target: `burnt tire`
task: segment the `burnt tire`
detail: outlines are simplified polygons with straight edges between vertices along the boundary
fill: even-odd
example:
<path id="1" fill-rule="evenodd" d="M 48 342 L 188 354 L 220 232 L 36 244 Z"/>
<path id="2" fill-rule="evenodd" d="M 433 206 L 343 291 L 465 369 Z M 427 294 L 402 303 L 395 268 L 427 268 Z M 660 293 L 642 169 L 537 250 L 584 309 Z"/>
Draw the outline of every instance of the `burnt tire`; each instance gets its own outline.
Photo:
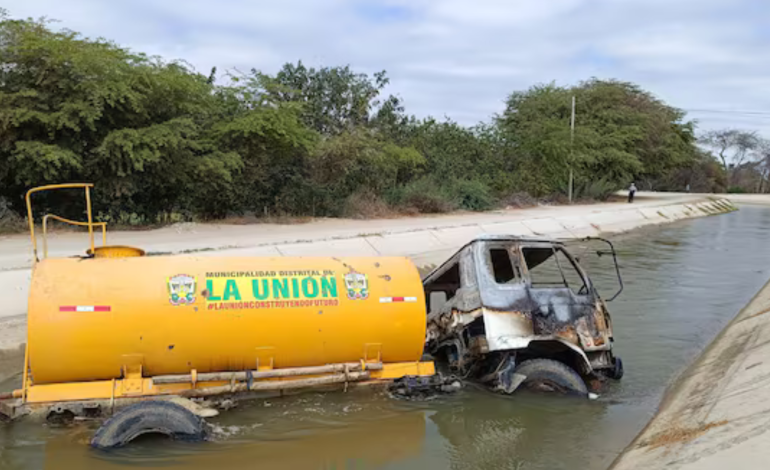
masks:
<path id="1" fill-rule="evenodd" d="M 185 408 L 177 404 L 165 401 L 151 400 L 134 404 L 120 411 L 106 421 L 97 431 L 91 441 L 91 446 L 100 449 L 108 449 L 124 446 L 141 435 L 150 434 L 161 434 L 176 440 L 193 442 L 206 440 L 208 436 L 208 427 L 204 420 Z"/>
<path id="2" fill-rule="evenodd" d="M 621 380 L 624 375 L 624 370 L 623 363 L 620 357 L 616 356 L 615 355 L 613 363 L 613 367 L 605 372 L 605 375 L 611 379 L 616 380 Z"/>
<path id="3" fill-rule="evenodd" d="M 555 392 L 570 395 L 588 396 L 588 390 L 585 382 L 576 371 L 563 363 L 549 359 L 531 359 L 523 362 L 516 367 L 514 374 L 519 374 L 526 377 L 520 387 L 540 392 Z"/>

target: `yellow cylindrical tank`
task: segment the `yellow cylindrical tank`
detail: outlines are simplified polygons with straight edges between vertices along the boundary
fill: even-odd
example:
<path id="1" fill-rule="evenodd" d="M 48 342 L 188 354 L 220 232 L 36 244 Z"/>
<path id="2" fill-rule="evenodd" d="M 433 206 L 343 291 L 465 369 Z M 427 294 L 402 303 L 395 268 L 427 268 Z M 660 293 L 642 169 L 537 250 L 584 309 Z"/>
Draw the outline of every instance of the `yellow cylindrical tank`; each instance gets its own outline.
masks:
<path id="1" fill-rule="evenodd" d="M 121 246 L 112 245 L 106 246 L 96 247 L 93 251 L 94 256 L 97 258 L 121 258 L 126 257 L 145 256 L 145 251 L 138 248 L 127 246 Z M 87 252 L 88 256 L 92 254 L 92 250 L 88 249 Z"/>
<path id="2" fill-rule="evenodd" d="M 182 256 L 78 259 L 45 259 L 35 266 L 31 285 L 28 315 L 28 347 L 31 378 L 35 384 L 111 379 L 121 377 L 123 367 L 141 365 L 144 376 L 185 373 L 193 369 L 202 372 L 308 366 L 364 360 L 380 360 L 384 363 L 418 361 L 422 353 L 426 324 L 425 300 L 419 272 L 407 258 L 237 258 Z"/>

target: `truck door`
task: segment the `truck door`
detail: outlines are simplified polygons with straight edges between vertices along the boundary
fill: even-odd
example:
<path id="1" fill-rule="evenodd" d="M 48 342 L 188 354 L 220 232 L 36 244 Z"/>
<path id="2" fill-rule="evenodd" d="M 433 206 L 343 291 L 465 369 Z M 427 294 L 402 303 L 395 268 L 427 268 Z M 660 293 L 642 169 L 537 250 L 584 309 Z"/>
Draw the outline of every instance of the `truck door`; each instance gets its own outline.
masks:
<path id="1" fill-rule="evenodd" d="M 569 255 L 560 246 L 522 246 L 522 257 L 526 266 L 528 290 L 532 304 L 532 318 L 535 335 L 556 335 L 577 345 L 586 346 L 585 342 L 593 345 L 591 340 L 594 320 L 595 300 L 588 280 Z M 579 339 L 586 336 L 585 341 Z"/>

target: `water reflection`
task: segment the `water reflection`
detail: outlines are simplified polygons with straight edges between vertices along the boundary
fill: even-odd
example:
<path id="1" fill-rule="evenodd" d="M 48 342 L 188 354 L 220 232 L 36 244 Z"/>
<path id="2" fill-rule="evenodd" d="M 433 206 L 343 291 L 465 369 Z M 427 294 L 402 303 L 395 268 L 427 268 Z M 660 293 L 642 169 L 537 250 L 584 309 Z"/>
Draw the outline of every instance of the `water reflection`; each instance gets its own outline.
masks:
<path id="1" fill-rule="evenodd" d="M 420 409 L 395 409 L 387 397 L 379 395 L 349 396 L 312 394 L 263 403 L 251 403 L 214 421 L 214 441 L 206 444 L 188 444 L 162 440 L 144 440 L 126 448 L 107 452 L 91 450 L 85 445 L 93 430 L 84 427 L 52 437 L 45 443 L 45 470 L 77 469 L 161 468 L 168 469 L 245 469 L 249 468 L 292 469 L 361 469 L 380 468 L 416 457 L 423 449 L 426 431 L 424 412 Z M 368 407 L 360 403 L 368 397 Z M 360 402 L 352 404 L 344 398 Z"/>
<path id="2" fill-rule="evenodd" d="M 585 451 L 567 444 L 561 454 L 542 455 L 543 446 L 566 444 L 573 434 L 589 434 L 600 422 L 607 404 L 600 402 L 589 402 L 581 399 L 546 397 L 522 393 L 514 399 L 497 395 L 484 391 L 467 390 L 453 403 L 442 403 L 430 418 L 446 443 L 451 462 L 451 468 L 456 470 L 475 469 L 508 469 L 529 468 L 528 462 L 542 461 L 548 469 L 567 458 L 580 469 L 589 462 L 584 458 Z"/>

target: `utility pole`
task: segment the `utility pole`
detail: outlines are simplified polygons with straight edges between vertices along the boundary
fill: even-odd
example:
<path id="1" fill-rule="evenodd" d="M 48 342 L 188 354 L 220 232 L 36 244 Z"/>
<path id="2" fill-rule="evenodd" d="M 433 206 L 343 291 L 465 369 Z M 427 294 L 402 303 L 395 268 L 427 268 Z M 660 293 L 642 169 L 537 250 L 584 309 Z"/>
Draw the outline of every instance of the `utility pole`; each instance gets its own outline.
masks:
<path id="1" fill-rule="evenodd" d="M 573 161 L 574 133 L 575 127 L 575 107 L 576 101 L 574 95 L 572 98 L 571 127 L 570 134 L 570 145 L 569 168 L 569 182 L 568 197 L 570 205 L 573 201 L 573 167 L 572 169 Z"/>

